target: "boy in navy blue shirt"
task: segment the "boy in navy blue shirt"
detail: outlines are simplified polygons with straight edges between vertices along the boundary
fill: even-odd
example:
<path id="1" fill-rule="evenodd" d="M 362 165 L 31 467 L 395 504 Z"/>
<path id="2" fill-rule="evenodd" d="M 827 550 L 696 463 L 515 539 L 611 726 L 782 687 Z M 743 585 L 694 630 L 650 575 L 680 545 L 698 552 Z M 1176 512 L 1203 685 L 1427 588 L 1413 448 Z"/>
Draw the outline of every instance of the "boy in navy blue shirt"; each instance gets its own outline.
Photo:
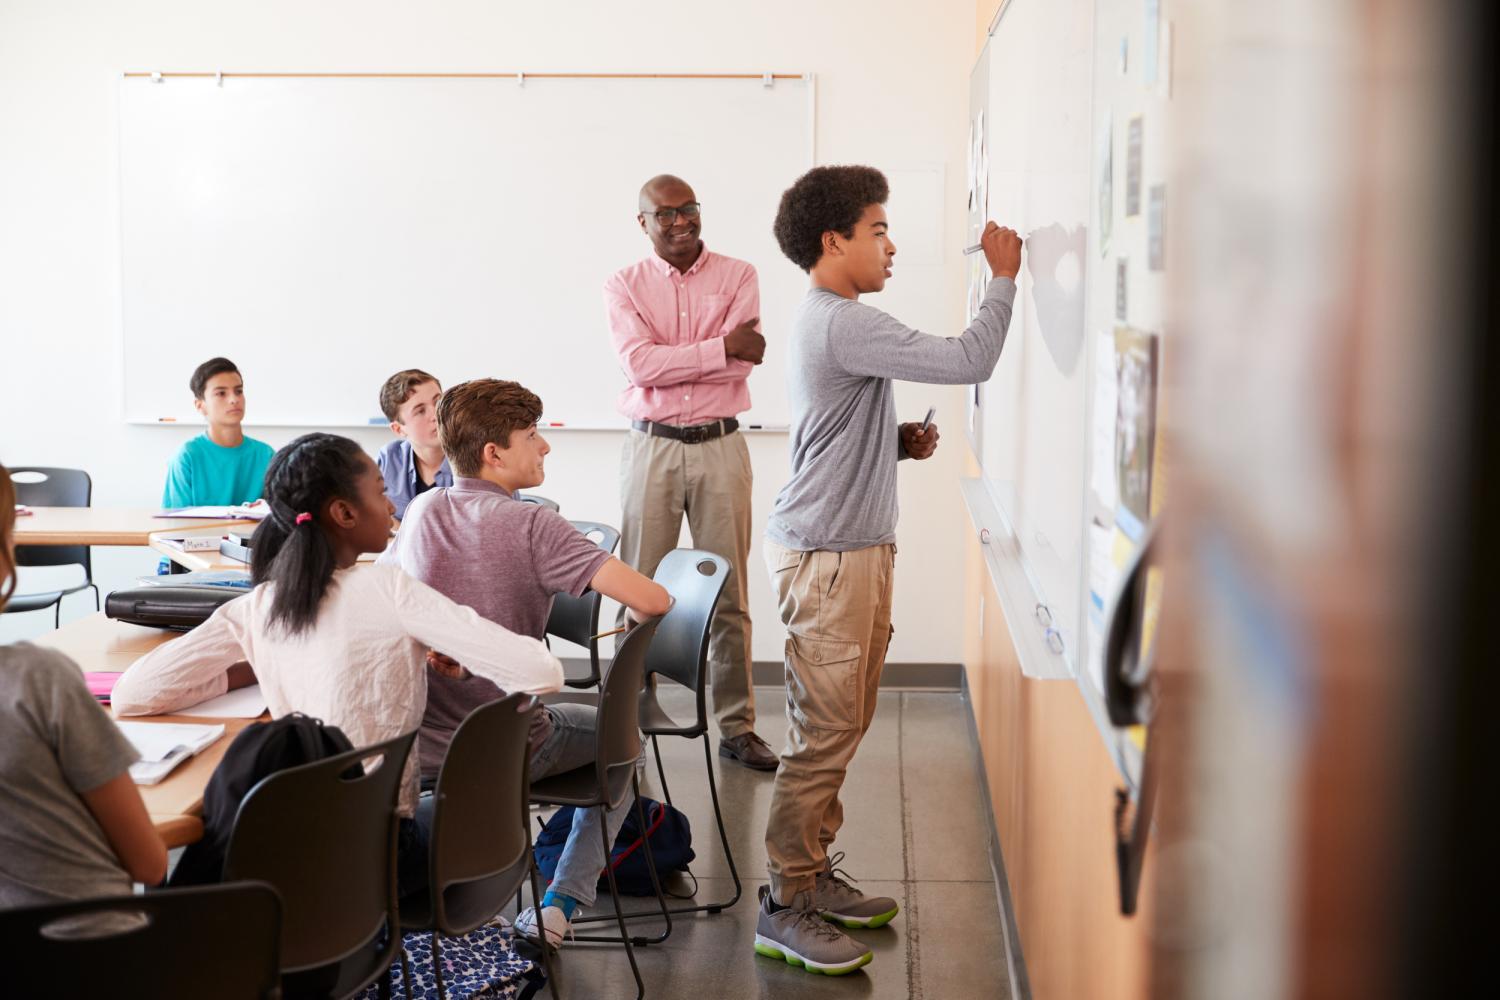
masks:
<path id="1" fill-rule="evenodd" d="M 402 519 L 409 504 L 417 496 L 436 486 L 444 487 L 453 486 L 453 476 L 439 440 L 436 409 L 442 388 L 433 376 L 419 369 L 407 369 L 392 375 L 383 385 L 380 395 L 381 408 L 397 438 L 382 449 L 377 457 L 377 463 L 385 479 L 387 495 L 395 507 L 396 520 Z"/>

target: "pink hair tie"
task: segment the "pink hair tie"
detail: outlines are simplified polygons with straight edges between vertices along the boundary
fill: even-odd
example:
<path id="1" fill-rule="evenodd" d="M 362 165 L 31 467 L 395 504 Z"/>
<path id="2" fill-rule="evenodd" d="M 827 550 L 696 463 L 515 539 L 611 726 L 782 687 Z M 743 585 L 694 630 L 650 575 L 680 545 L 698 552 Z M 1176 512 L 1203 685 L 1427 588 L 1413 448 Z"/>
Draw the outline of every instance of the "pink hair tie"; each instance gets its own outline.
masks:
<path id="1" fill-rule="evenodd" d="M 299 526 L 312 520 L 312 514 L 305 512 L 296 515 L 295 520 L 295 524 Z"/>

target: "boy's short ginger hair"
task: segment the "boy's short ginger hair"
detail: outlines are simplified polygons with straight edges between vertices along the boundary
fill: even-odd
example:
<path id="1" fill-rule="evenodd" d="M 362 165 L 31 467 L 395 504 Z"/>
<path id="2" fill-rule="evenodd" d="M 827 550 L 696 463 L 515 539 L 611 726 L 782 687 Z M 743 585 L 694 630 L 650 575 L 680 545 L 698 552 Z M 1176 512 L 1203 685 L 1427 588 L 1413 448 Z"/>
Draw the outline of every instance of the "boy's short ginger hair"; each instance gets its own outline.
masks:
<path id="1" fill-rule="evenodd" d="M 194 371 L 190 379 L 190 388 L 196 399 L 204 399 L 208 381 L 216 375 L 227 373 L 241 374 L 236 365 L 228 359 L 223 357 L 215 357 L 199 365 Z"/>
<path id="2" fill-rule="evenodd" d="M 429 382 L 440 385 L 436 378 L 423 370 L 413 368 L 400 371 L 389 377 L 382 386 L 379 397 L 381 410 L 389 421 L 398 422 L 400 406 L 409 399 L 418 387 Z"/>
<path id="3" fill-rule="evenodd" d="M 541 398 L 517 382 L 492 379 L 476 379 L 456 385 L 444 392 L 437 407 L 439 441 L 456 475 L 468 478 L 476 477 L 483 464 L 483 455 L 486 444 L 493 442 L 504 448 L 510 447 L 510 433 L 535 426 L 543 412 Z"/>

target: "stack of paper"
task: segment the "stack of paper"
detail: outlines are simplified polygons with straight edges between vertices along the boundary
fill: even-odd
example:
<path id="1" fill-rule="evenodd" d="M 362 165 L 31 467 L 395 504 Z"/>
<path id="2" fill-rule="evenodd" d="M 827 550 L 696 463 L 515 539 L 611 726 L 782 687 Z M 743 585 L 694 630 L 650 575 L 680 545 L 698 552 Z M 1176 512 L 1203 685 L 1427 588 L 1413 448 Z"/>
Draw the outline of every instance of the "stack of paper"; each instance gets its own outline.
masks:
<path id="1" fill-rule="evenodd" d="M 155 516 L 162 518 L 172 518 L 260 520 L 270 515 L 269 504 L 264 500 L 257 500 L 249 504 L 220 506 L 200 506 L 166 509 L 158 512 Z"/>
<path id="2" fill-rule="evenodd" d="M 130 767 L 130 774 L 137 784 L 152 785 L 161 781 L 180 763 L 213 743 L 225 734 L 225 725 L 206 725 L 117 721 L 117 725 L 140 753 L 142 759 Z"/>

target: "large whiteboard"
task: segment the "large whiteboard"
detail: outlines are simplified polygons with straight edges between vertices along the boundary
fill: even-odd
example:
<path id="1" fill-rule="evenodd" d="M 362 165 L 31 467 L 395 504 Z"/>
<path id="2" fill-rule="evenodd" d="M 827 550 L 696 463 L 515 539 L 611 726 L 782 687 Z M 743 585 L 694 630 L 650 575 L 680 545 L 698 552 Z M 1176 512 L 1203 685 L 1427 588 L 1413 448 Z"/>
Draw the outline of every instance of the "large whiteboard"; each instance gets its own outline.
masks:
<path id="1" fill-rule="evenodd" d="M 1084 305 L 1089 188 L 1093 0 L 1010 0 L 976 67 L 971 117 L 980 147 L 981 197 L 971 207 L 971 227 L 989 217 L 1022 233 L 1026 247 L 1008 338 L 993 377 L 980 389 L 975 438 L 983 471 L 983 498 L 999 517 L 986 537 L 998 548 L 1013 585 L 999 589 L 1019 594 L 1006 611 L 1024 668 L 1036 677 L 1071 677 L 1078 642 L 1085 473 L 1086 383 Z"/>
<path id="2" fill-rule="evenodd" d="M 1102 701 L 1102 633 L 1122 566 L 1159 501 L 1151 450 L 1142 444 L 1152 436 L 1165 289 L 1166 126 L 1171 74 L 1171 27 L 1165 0 L 1007 0 L 970 79 L 975 192 L 970 211 L 971 236 L 990 217 L 1025 234 L 1026 250 L 1009 337 L 994 376 L 978 389 L 968 431 L 984 473 L 964 486 L 1023 671 L 1031 677 L 1075 680 L 1127 776 L 1139 754 L 1109 726 Z M 985 274 L 970 274 L 971 301 Z"/>
<path id="3" fill-rule="evenodd" d="M 124 415 L 129 421 L 195 420 L 186 383 L 194 364 L 218 353 L 232 357 L 246 377 L 252 424 L 359 426 L 378 418 L 377 389 L 390 372 L 422 367 L 447 384 L 482 375 L 518 379 L 542 395 L 548 420 L 584 427 L 623 426 L 614 402 L 625 382 L 608 340 L 601 289 L 608 274 L 652 252 L 634 219 L 639 185 L 659 172 L 687 178 L 704 206 L 703 235 L 708 248 L 753 262 L 759 271 L 765 332 L 773 344 L 805 289 L 805 278 L 778 251 L 770 228 L 780 194 L 812 161 L 808 80 L 739 79 L 231 78 L 123 78 L 120 87 L 120 174 Z M 780 351 L 771 350 L 751 381 L 753 404 L 744 422 L 783 424 L 788 420 Z"/>

